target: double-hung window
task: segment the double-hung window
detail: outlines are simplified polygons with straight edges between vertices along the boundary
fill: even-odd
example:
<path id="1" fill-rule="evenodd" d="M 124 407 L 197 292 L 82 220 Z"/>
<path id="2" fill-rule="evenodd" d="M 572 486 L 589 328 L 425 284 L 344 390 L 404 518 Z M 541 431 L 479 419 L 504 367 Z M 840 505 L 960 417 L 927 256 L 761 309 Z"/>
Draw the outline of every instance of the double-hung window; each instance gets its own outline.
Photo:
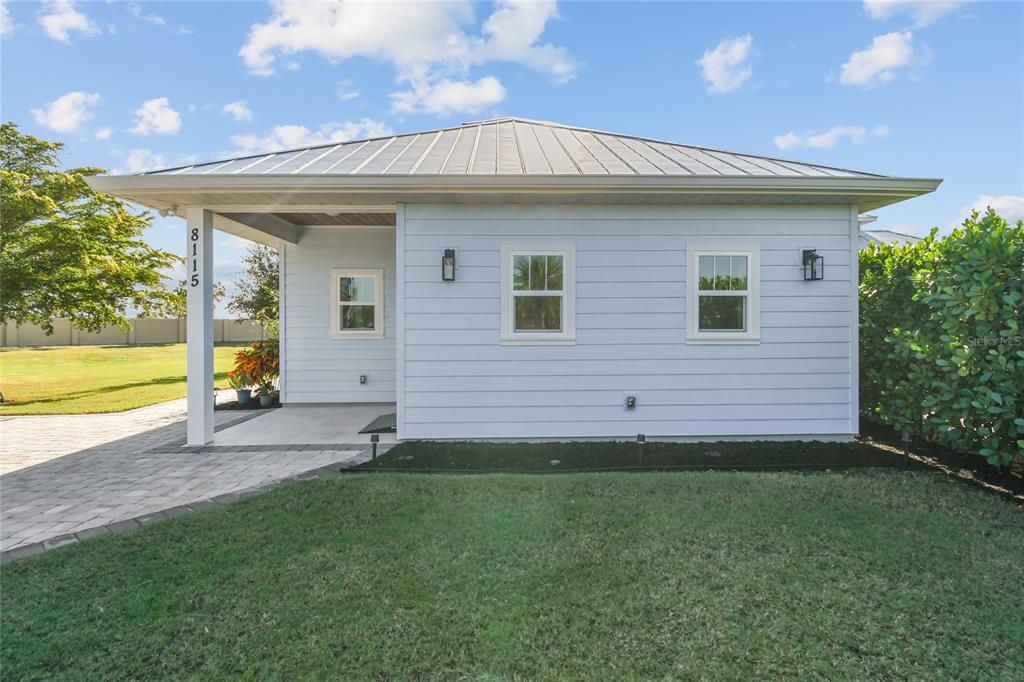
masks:
<path id="1" fill-rule="evenodd" d="M 575 246 L 526 246 L 504 245 L 501 251 L 501 342 L 511 344 L 571 344 L 575 342 Z"/>
<path id="2" fill-rule="evenodd" d="M 331 277 L 333 297 L 332 316 L 332 338 L 384 338 L 384 318 L 383 269 L 331 269 Z"/>
<path id="3" fill-rule="evenodd" d="M 687 316 L 687 340 L 692 343 L 757 343 L 760 337 L 759 264 L 759 248 L 755 246 L 729 246 L 725 247 L 690 245 L 688 249 Z"/>

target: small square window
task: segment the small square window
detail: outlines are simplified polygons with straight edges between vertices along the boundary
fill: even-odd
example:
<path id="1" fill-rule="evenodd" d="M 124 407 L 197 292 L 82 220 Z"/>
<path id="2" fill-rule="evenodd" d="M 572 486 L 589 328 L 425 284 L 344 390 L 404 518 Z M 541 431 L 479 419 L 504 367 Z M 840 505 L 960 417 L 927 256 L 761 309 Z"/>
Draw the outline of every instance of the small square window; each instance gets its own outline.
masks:
<path id="1" fill-rule="evenodd" d="M 332 319 L 332 338 L 383 338 L 383 270 L 332 269 L 331 273 L 333 302 Z"/>

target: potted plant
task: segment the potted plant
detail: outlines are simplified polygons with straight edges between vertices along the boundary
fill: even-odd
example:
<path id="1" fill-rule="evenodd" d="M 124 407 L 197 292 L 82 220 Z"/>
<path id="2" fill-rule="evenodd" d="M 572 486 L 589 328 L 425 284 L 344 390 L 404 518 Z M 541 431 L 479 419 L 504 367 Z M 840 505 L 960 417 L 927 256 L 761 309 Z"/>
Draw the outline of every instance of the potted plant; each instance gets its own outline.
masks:
<path id="1" fill-rule="evenodd" d="M 275 339 L 251 344 L 246 348 L 236 353 L 235 360 L 235 372 L 243 374 L 249 379 L 250 385 L 256 385 L 256 394 L 259 398 L 261 406 L 268 407 L 272 405 L 277 397 L 276 381 L 279 375 L 278 343 Z"/>
<path id="2" fill-rule="evenodd" d="M 251 385 L 253 384 L 252 377 L 245 373 L 237 369 L 228 372 L 228 380 L 230 388 L 235 389 L 237 401 L 241 405 L 248 404 L 251 400 L 252 394 Z"/>
<path id="3" fill-rule="evenodd" d="M 278 395 L 278 392 L 272 380 L 258 384 L 257 393 L 261 407 L 269 407 L 273 405 Z"/>

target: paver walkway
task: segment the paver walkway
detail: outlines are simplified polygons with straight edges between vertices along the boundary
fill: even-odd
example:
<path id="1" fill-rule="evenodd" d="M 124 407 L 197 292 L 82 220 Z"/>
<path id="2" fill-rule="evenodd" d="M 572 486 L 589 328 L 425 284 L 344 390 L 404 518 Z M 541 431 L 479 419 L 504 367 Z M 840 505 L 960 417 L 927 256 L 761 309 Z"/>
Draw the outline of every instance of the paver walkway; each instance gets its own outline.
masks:
<path id="1" fill-rule="evenodd" d="M 134 436 L 140 436 L 135 445 L 145 447 L 148 439 L 150 446 L 159 444 L 164 435 L 158 428 L 183 420 L 186 414 L 187 399 L 183 398 L 118 413 L 92 414 L 0 417 L 0 475 L 93 447 Z M 215 412 L 216 425 L 223 424 L 249 412 Z M 228 392 L 218 392 L 218 397 Z"/>
<path id="2" fill-rule="evenodd" d="M 185 422 L 181 405 L 165 404 L 118 414 L 41 417 L 6 417 L 0 423 L 0 463 L 6 472 L 0 478 L 0 552 L 201 501 L 228 493 L 259 487 L 331 464 L 361 462 L 365 445 L 341 444 L 184 448 Z M 219 428 L 251 418 L 260 412 L 220 411 L 214 414 Z"/>

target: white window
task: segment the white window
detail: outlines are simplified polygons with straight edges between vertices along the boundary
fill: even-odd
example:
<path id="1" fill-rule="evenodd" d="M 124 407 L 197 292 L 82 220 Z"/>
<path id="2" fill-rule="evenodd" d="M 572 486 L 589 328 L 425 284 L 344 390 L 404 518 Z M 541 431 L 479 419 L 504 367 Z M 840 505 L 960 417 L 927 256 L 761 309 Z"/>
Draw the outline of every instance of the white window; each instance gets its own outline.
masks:
<path id="1" fill-rule="evenodd" d="M 760 310 L 759 289 L 759 247 L 750 245 L 721 247 L 717 246 L 688 245 L 687 320 L 687 340 L 691 343 L 758 343 L 760 337 L 759 314 Z"/>
<path id="2" fill-rule="evenodd" d="M 501 342 L 507 344 L 552 344 L 572 345 L 575 341 L 575 247 L 543 245 L 531 246 L 503 245 L 501 257 Z"/>
<path id="3" fill-rule="evenodd" d="M 383 296 L 383 269 L 331 269 L 332 300 L 332 338 L 384 338 Z"/>

